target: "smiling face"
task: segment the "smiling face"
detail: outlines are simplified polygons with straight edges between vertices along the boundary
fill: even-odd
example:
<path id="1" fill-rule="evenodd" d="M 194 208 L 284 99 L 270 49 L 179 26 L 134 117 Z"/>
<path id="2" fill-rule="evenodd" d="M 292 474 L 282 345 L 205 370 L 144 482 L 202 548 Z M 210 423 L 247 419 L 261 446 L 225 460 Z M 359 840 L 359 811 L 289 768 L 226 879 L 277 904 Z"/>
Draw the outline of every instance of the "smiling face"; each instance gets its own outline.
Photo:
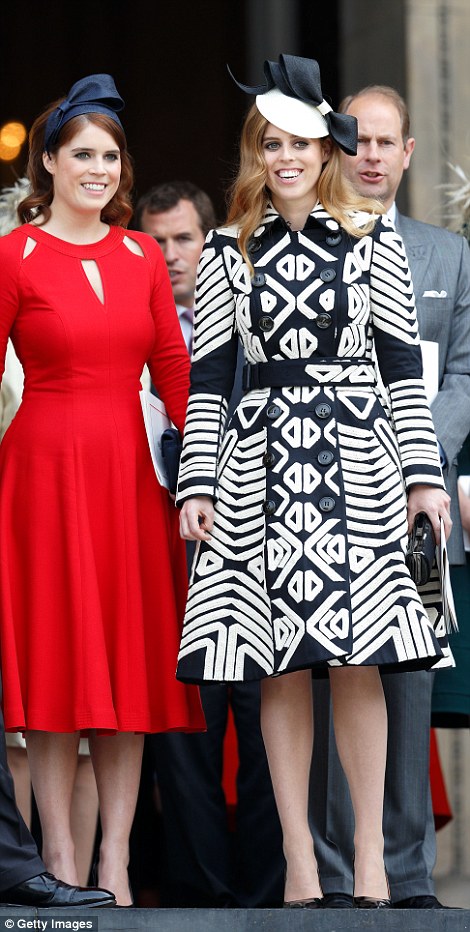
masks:
<path id="1" fill-rule="evenodd" d="M 69 141 L 65 143 L 53 154 L 44 153 L 43 158 L 44 165 L 53 177 L 53 187 L 54 191 L 51 210 L 65 210 L 69 213 L 99 213 L 112 198 L 118 189 L 121 175 L 121 160 L 119 147 L 111 135 L 100 127 L 88 122 Z"/>
<path id="2" fill-rule="evenodd" d="M 341 152 L 341 167 L 348 179 L 359 194 L 379 199 L 387 211 L 394 201 L 404 171 L 408 168 L 415 143 L 414 138 L 410 138 L 404 143 L 399 113 L 393 102 L 381 94 L 373 93 L 360 96 L 352 100 L 346 112 L 358 119 L 358 144 L 356 156 L 347 156 Z"/>
<path id="3" fill-rule="evenodd" d="M 271 193 L 274 206 L 282 214 L 285 207 L 300 207 L 309 212 L 317 202 L 317 187 L 323 164 L 328 160 L 331 146 L 329 139 L 311 139 L 293 135 L 268 123 L 265 130 L 262 145 L 267 174 L 266 185 Z"/>

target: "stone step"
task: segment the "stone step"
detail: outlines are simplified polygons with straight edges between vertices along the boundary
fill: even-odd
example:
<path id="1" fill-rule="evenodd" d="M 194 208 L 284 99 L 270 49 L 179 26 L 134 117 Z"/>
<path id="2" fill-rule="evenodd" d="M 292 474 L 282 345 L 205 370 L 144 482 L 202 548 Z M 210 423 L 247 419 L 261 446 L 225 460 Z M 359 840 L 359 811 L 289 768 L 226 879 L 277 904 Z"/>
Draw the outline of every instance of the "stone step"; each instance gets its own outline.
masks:
<path id="1" fill-rule="evenodd" d="M 383 911 L 361 910 L 255 909 L 177 909 L 113 908 L 96 910 L 84 909 L 27 909 L 0 907 L 0 931 L 37 930 L 41 932 L 59 932 L 66 929 L 75 932 L 99 932 L 151 930 L 151 932 L 372 932 L 463 932 L 470 932 L 470 910 L 397 910 Z"/>

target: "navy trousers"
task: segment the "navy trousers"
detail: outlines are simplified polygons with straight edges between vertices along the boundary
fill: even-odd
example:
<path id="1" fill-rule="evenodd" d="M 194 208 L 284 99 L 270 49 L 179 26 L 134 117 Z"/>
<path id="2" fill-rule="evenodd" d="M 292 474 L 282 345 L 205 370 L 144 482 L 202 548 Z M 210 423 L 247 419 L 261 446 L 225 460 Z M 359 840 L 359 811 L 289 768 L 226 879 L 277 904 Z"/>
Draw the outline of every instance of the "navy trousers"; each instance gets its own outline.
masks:
<path id="1" fill-rule="evenodd" d="M 201 696 L 207 723 L 207 732 L 186 735 L 178 733 L 148 736 L 147 740 L 152 750 L 161 798 L 169 883 L 164 905 L 189 907 L 218 906 L 264 907 L 281 905 L 283 894 L 283 870 L 282 837 L 259 722 L 259 683 L 244 683 L 230 686 L 213 684 L 201 686 Z M 229 704 L 232 708 L 238 741 L 239 767 L 237 778 L 237 802 L 234 831 L 229 831 L 226 803 L 222 787 L 223 747 Z"/>

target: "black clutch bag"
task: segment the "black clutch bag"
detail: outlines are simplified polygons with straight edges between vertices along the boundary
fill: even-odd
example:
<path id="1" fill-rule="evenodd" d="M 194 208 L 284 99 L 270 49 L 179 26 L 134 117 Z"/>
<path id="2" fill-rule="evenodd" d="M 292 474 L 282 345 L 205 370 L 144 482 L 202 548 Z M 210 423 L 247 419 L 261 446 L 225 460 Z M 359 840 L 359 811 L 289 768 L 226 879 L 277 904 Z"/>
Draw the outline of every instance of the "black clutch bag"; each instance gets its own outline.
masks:
<path id="1" fill-rule="evenodd" d="M 433 567 L 435 559 L 435 550 L 436 544 L 433 530 L 431 522 L 429 518 L 423 511 L 416 515 L 412 531 L 409 536 L 405 559 L 406 565 L 415 584 L 420 586 L 426 584 L 430 577 Z"/>
<path id="2" fill-rule="evenodd" d="M 168 481 L 168 486 L 169 490 L 172 494 L 176 493 L 179 466 L 182 447 L 182 440 L 179 431 L 175 428 L 165 428 L 161 435 L 161 450 Z"/>

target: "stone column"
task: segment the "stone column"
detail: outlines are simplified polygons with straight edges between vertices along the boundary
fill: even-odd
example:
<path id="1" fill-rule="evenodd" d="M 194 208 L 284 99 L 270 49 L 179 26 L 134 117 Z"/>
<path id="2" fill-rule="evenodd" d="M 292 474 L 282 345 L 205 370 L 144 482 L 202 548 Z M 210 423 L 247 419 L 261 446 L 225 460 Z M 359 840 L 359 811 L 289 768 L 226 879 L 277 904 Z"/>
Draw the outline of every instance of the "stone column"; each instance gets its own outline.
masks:
<path id="1" fill-rule="evenodd" d="M 351 93 L 370 83 L 380 83 L 393 85 L 406 98 L 411 114 L 411 128 L 417 142 L 410 169 L 404 179 L 398 198 L 399 208 L 415 218 L 444 226 L 448 221 L 447 194 L 442 186 L 457 179 L 448 164 L 459 164 L 470 175 L 470 132 L 468 118 L 470 111 L 470 86 L 467 78 L 470 43 L 470 3 L 466 0 L 347 0 L 340 0 L 340 84 L 343 94 Z"/>
<path id="2" fill-rule="evenodd" d="M 407 80 L 407 98 L 411 114 L 412 132 L 417 141 L 410 171 L 409 197 L 409 213 L 416 218 L 439 225 L 447 225 L 449 214 L 445 186 L 458 180 L 448 164 L 459 165 L 470 175 L 470 134 L 468 116 L 470 112 L 470 89 L 468 78 L 470 39 L 470 5 L 467 0 L 407 0 L 405 21 Z"/>

